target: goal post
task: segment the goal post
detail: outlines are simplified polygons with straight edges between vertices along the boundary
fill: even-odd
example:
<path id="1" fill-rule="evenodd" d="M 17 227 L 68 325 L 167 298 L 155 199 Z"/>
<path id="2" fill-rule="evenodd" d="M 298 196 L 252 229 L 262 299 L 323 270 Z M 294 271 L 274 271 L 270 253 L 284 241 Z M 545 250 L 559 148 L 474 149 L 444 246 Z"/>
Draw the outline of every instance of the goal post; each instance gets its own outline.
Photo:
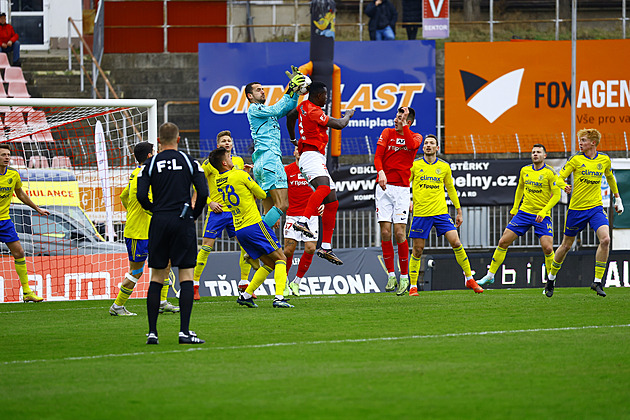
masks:
<path id="1" fill-rule="evenodd" d="M 128 260 L 123 232 L 127 214 L 119 198 L 137 164 L 133 155 L 133 148 L 138 142 L 149 141 L 157 148 L 157 99 L 127 99 L 1 98 L 0 103 L 0 143 L 9 145 L 11 152 L 11 167 L 19 172 L 23 189 L 37 205 L 51 211 L 50 217 L 41 216 L 13 196 L 9 212 L 25 252 L 30 288 L 48 301 L 63 300 L 112 299 L 116 297 L 119 285 L 128 269 Z M 0 246 L 0 302 L 21 301 L 21 288 L 12 256 L 3 242 Z M 146 297 L 149 269 L 139 282 L 133 297 Z"/>

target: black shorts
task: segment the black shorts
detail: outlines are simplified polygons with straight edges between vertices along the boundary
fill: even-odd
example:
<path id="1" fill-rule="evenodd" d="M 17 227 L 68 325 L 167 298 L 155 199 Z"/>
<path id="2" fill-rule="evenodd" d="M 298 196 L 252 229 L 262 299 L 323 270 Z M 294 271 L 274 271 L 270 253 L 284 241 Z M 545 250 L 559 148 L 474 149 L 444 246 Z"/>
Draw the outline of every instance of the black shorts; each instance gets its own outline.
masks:
<path id="1" fill-rule="evenodd" d="M 156 269 L 163 269 L 167 267 L 170 259 L 172 267 L 177 267 L 181 269 L 194 268 L 196 264 L 197 250 L 197 241 L 195 223 L 193 219 L 181 220 L 177 214 L 154 214 L 151 221 L 149 231 L 149 244 L 148 248 L 149 256 L 149 267 Z"/>

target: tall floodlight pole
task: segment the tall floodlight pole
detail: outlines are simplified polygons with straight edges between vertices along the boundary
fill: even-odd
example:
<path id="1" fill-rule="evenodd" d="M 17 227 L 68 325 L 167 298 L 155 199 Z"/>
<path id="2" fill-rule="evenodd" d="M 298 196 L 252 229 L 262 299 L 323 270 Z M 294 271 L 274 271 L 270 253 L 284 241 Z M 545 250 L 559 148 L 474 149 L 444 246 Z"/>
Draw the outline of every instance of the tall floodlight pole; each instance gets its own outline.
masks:
<path id="1" fill-rule="evenodd" d="M 577 88 L 576 75 L 576 57 L 577 53 L 576 42 L 577 20 L 577 0 L 572 0 L 572 40 L 571 44 L 572 48 L 571 65 L 571 155 L 576 154 L 576 92 Z"/>

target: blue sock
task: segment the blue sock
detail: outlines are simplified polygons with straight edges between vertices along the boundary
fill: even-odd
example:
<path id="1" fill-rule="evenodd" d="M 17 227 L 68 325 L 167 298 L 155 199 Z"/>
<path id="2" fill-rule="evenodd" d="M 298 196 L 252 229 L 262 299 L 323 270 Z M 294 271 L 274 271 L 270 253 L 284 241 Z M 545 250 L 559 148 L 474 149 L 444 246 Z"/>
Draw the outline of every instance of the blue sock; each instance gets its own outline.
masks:
<path id="1" fill-rule="evenodd" d="M 279 209 L 275 206 L 273 206 L 267 213 L 264 217 L 263 219 L 266 224 L 267 224 L 271 229 L 284 213 Z"/>

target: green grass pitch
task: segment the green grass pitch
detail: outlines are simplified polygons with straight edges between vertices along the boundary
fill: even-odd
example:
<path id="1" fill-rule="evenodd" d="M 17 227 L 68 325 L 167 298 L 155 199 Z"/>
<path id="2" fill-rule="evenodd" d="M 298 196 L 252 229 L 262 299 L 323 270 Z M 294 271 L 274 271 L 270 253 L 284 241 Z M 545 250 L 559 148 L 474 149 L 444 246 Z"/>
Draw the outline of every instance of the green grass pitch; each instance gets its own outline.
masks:
<path id="1" fill-rule="evenodd" d="M 191 327 L 207 344 L 193 347 L 177 345 L 179 315 L 161 314 L 158 323 L 160 346 L 145 345 L 147 327 L 145 300 L 129 300 L 127 307 L 140 315 L 136 317 L 111 317 L 107 310 L 112 301 L 92 301 L 0 305 L 0 419 L 148 419 L 191 418 L 225 419 L 254 418 L 328 419 L 439 418 L 466 419 L 630 419 L 630 288 L 609 288 L 605 299 L 588 289 L 559 287 L 551 300 L 541 295 L 541 290 L 488 290 L 479 296 L 469 291 L 423 292 L 418 298 L 388 294 L 328 296 L 292 298 L 295 309 L 273 309 L 269 297 L 260 297 L 258 310 L 238 307 L 234 298 L 205 298 L 194 305 Z"/>

